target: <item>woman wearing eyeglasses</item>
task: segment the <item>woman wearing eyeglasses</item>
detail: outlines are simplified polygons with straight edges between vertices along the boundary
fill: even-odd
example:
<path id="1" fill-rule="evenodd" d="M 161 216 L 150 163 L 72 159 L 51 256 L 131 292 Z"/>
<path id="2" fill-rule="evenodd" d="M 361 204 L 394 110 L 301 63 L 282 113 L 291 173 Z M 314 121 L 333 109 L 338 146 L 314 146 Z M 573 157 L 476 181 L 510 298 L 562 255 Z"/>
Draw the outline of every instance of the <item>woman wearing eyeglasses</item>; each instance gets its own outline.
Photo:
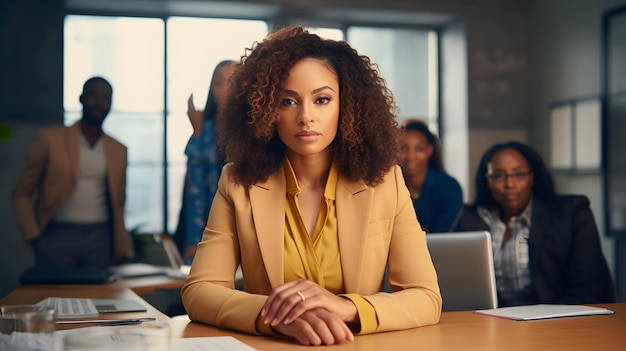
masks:
<path id="1" fill-rule="evenodd" d="M 499 307 L 544 303 L 551 304 L 581 304 L 614 302 L 616 298 L 612 278 L 601 249 L 598 231 L 587 197 L 580 195 L 559 195 L 555 193 L 553 180 L 546 166 L 537 152 L 525 144 L 511 141 L 494 145 L 485 152 L 480 161 L 476 175 L 476 199 L 463 208 L 452 227 L 452 231 L 486 230 L 491 232 Z"/>

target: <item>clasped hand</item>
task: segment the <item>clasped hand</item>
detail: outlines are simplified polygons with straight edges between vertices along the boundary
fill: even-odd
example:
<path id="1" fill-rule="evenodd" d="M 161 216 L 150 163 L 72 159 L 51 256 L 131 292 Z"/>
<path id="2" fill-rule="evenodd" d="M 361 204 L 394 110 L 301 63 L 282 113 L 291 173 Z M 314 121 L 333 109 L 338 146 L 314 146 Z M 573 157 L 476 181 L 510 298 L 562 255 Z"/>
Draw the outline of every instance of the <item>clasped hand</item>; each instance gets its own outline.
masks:
<path id="1" fill-rule="evenodd" d="M 355 338 L 346 323 L 356 321 L 358 317 L 356 307 L 350 300 L 336 295 L 310 281 L 302 279 L 287 283 L 276 288 L 271 292 L 260 314 L 265 318 L 265 323 L 269 324 L 275 330 L 283 334 L 294 338 L 303 345 L 339 344 L 347 341 L 351 341 Z"/>

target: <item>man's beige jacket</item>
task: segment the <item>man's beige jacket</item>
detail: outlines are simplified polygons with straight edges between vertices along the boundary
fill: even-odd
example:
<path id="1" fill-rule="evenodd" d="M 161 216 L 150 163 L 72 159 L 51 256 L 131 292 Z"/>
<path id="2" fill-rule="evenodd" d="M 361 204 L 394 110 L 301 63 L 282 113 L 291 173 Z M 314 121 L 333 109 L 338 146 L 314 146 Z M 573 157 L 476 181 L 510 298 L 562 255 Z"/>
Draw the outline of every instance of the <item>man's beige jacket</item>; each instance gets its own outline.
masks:
<path id="1" fill-rule="evenodd" d="M 78 122 L 70 127 L 55 127 L 42 130 L 27 155 L 25 163 L 13 191 L 13 200 L 19 226 L 26 241 L 30 243 L 40 236 L 58 208 L 70 195 L 75 188 L 79 174 L 78 155 L 78 147 L 80 128 Z M 115 256 L 118 261 L 133 256 L 133 245 L 131 237 L 125 228 L 124 217 L 124 211 L 126 192 L 126 182 L 127 150 L 125 146 L 108 135 L 103 135 L 104 148 L 107 166 L 107 187 L 112 213 L 112 223 L 114 231 Z"/>

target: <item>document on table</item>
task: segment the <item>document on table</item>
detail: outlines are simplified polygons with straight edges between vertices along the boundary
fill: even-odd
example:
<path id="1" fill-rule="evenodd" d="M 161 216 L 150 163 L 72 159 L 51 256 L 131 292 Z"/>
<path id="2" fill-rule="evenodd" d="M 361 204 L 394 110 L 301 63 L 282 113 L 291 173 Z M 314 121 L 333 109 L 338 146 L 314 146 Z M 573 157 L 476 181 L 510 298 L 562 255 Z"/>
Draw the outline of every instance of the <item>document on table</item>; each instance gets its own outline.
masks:
<path id="1" fill-rule="evenodd" d="M 257 350 L 231 336 L 218 336 L 214 337 L 205 337 L 183 338 L 172 339 L 170 345 L 172 350 L 181 351 L 257 351 Z"/>
<path id="2" fill-rule="evenodd" d="M 215 337 L 174 338 L 170 339 L 170 349 L 178 351 L 259 351 L 231 336 L 217 336 Z M 108 330 L 113 331 L 117 328 L 125 328 L 123 327 L 89 327 L 54 331 L 55 350 L 63 350 L 62 341 L 63 337 L 70 335 L 87 334 L 96 331 L 102 334 Z M 124 340 L 123 338 L 118 338 L 112 337 L 107 339 L 111 345 L 111 349 L 114 350 L 116 346 L 115 344 Z"/>
<path id="3" fill-rule="evenodd" d="M 614 314 L 614 311 L 605 308 L 580 305 L 567 305 L 545 304 L 538 304 L 534 305 L 517 306 L 474 311 L 474 313 L 522 321 L 555 318 L 579 316 Z"/>

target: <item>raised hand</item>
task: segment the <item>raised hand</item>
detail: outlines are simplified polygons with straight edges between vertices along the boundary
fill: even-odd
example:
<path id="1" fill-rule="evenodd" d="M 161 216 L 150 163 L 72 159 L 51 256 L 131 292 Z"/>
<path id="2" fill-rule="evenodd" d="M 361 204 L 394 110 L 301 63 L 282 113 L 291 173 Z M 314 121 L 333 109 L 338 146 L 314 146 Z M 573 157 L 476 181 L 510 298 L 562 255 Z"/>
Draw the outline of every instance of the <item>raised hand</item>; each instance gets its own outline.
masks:
<path id="1" fill-rule="evenodd" d="M 187 102 L 188 106 L 187 114 L 191 124 L 193 128 L 193 133 L 192 137 L 196 137 L 202 134 L 202 128 L 204 120 L 203 111 L 196 109 L 193 100 L 193 92 L 189 97 Z"/>

